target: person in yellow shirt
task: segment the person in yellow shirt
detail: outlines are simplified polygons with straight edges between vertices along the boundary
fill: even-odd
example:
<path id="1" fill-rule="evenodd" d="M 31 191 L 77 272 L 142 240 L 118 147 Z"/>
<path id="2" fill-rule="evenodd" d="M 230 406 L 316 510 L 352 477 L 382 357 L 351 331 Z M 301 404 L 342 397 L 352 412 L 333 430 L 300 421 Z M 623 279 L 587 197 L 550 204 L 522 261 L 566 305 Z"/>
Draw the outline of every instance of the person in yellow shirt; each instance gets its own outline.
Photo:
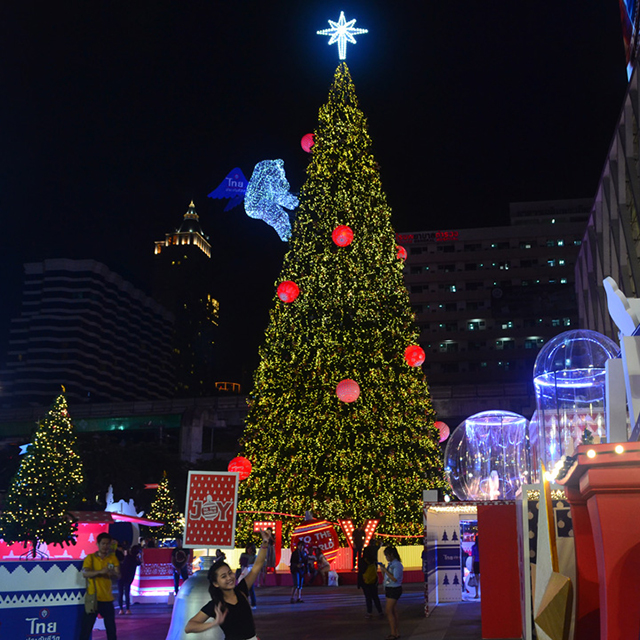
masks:
<path id="1" fill-rule="evenodd" d="M 97 538 L 98 551 L 87 556 L 83 563 L 82 573 L 87 580 L 87 587 L 90 593 L 97 593 L 98 611 L 97 613 L 84 613 L 81 630 L 80 640 L 90 640 L 93 628 L 98 612 L 104 620 L 108 640 L 117 640 L 115 620 L 115 612 L 112 591 L 112 579 L 120 578 L 119 562 L 112 548 L 112 537 L 107 533 L 100 533 Z"/>

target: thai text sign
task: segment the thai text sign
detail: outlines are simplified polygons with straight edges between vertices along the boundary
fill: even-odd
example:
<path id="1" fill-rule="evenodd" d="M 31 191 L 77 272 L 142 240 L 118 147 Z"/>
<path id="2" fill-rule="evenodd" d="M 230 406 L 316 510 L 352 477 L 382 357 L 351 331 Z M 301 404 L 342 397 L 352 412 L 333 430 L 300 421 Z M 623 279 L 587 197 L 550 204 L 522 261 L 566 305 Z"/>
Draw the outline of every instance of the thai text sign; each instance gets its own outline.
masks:
<path id="1" fill-rule="evenodd" d="M 210 548 L 234 548 L 234 542 L 237 502 L 238 473 L 224 472 L 189 471 L 186 501 L 184 543 L 185 547 Z"/>

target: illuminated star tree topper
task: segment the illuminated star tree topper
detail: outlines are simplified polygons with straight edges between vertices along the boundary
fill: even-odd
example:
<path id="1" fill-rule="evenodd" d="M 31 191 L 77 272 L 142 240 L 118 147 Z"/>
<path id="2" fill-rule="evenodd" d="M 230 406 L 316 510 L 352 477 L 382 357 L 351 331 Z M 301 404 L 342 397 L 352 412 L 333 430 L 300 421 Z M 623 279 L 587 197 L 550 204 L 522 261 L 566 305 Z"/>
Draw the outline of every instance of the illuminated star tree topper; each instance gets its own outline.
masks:
<path id="1" fill-rule="evenodd" d="M 346 60 L 346 48 L 347 42 L 356 44 L 356 40 L 353 35 L 367 34 L 368 30 L 354 27 L 356 20 L 354 19 L 347 21 L 342 10 L 340 16 L 338 23 L 328 19 L 331 28 L 317 31 L 317 35 L 323 35 L 330 36 L 328 44 L 331 45 L 338 43 L 339 60 Z"/>

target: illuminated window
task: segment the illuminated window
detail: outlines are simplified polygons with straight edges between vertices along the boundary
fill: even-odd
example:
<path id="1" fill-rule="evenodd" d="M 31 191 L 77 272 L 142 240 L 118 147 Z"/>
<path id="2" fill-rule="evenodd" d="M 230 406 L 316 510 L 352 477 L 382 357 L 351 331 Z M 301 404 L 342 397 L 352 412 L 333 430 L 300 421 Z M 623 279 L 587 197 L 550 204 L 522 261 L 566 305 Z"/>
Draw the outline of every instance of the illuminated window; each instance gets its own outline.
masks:
<path id="1" fill-rule="evenodd" d="M 554 259 L 548 259 L 547 261 L 547 265 L 550 267 L 555 267 L 556 265 L 556 260 Z"/>
<path id="2" fill-rule="evenodd" d="M 453 341 L 447 341 L 439 344 L 439 352 L 444 352 L 453 353 L 458 352 L 458 343 Z"/>
<path id="3" fill-rule="evenodd" d="M 567 278 L 561 278 L 560 281 L 561 284 L 567 284 L 568 282 Z"/>
<path id="4" fill-rule="evenodd" d="M 451 292 L 457 292 L 456 285 L 450 285 L 449 284 L 448 289 Z"/>
<path id="5" fill-rule="evenodd" d="M 533 242 L 531 241 L 521 241 L 519 245 L 519 248 L 522 249 L 530 249 L 534 246 L 535 246 Z"/>
<path id="6" fill-rule="evenodd" d="M 567 317 L 566 317 L 564 318 L 563 319 L 563 326 L 570 326 L 571 324 L 571 319 Z"/>
<path id="7" fill-rule="evenodd" d="M 510 262 L 506 261 L 501 261 L 503 262 L 499 262 L 498 265 L 501 270 L 508 270 L 510 267 Z"/>
<path id="8" fill-rule="evenodd" d="M 564 246 L 564 240 L 558 240 L 557 242 L 557 246 L 561 247 Z"/>
<path id="9" fill-rule="evenodd" d="M 467 322 L 467 330 L 473 331 L 478 330 L 485 329 L 486 325 L 484 320 L 473 320 Z"/>
<path id="10" fill-rule="evenodd" d="M 551 320 L 551 325 L 554 327 L 559 327 L 560 325 L 560 320 L 559 318 L 555 318 Z"/>
<path id="11" fill-rule="evenodd" d="M 560 266 L 564 266 L 565 264 L 565 260 L 563 259 L 559 259 L 558 261 L 558 265 Z"/>
<path id="12" fill-rule="evenodd" d="M 511 339 L 501 339 L 496 341 L 495 345 L 497 350 L 511 350 L 515 348 L 515 340 Z"/>
<path id="13" fill-rule="evenodd" d="M 580 246 L 582 243 L 582 241 L 580 240 L 574 240 L 573 243 L 574 246 Z"/>
<path id="14" fill-rule="evenodd" d="M 512 321 L 507 321 L 509 322 L 503 322 L 501 326 L 502 329 L 509 329 L 514 327 L 512 326 L 514 326 Z"/>
<path id="15" fill-rule="evenodd" d="M 556 244 L 554 240 L 547 240 L 546 242 L 546 246 L 549 247 L 554 247 L 555 245 Z"/>

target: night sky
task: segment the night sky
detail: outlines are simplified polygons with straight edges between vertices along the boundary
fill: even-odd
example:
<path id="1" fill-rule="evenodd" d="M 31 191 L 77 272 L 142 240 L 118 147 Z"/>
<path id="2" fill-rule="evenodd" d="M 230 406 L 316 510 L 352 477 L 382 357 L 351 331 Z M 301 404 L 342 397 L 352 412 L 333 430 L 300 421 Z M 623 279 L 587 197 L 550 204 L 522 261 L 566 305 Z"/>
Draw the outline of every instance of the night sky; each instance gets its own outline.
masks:
<path id="1" fill-rule="evenodd" d="M 11 0 L 0 5 L 0 182 L 2 298 L 0 348 L 4 343 L 8 318 L 19 310 L 23 263 L 57 257 L 97 259 L 148 292 L 154 242 L 178 226 L 192 198 L 212 245 L 220 279 L 212 288 L 220 294 L 223 336 L 239 345 L 238 362 L 249 369 L 266 324 L 273 288 L 286 246 L 269 226 L 246 217 L 241 207 L 223 214 L 224 203 L 205 197 L 237 165 L 249 178 L 255 163 L 282 157 L 293 192 L 300 190 L 308 157 L 298 144 L 302 135 L 314 128 L 338 62 L 337 48 L 315 33 L 341 14 L 369 32 L 347 48 L 347 60 L 371 134 L 397 231 L 447 229 L 508 223 L 508 202 L 594 196 L 624 95 L 626 79 L 618 0 L 546 0 L 430 0 L 426 2 L 266 2 L 179 0 L 70 0 L 52 3 Z"/>

